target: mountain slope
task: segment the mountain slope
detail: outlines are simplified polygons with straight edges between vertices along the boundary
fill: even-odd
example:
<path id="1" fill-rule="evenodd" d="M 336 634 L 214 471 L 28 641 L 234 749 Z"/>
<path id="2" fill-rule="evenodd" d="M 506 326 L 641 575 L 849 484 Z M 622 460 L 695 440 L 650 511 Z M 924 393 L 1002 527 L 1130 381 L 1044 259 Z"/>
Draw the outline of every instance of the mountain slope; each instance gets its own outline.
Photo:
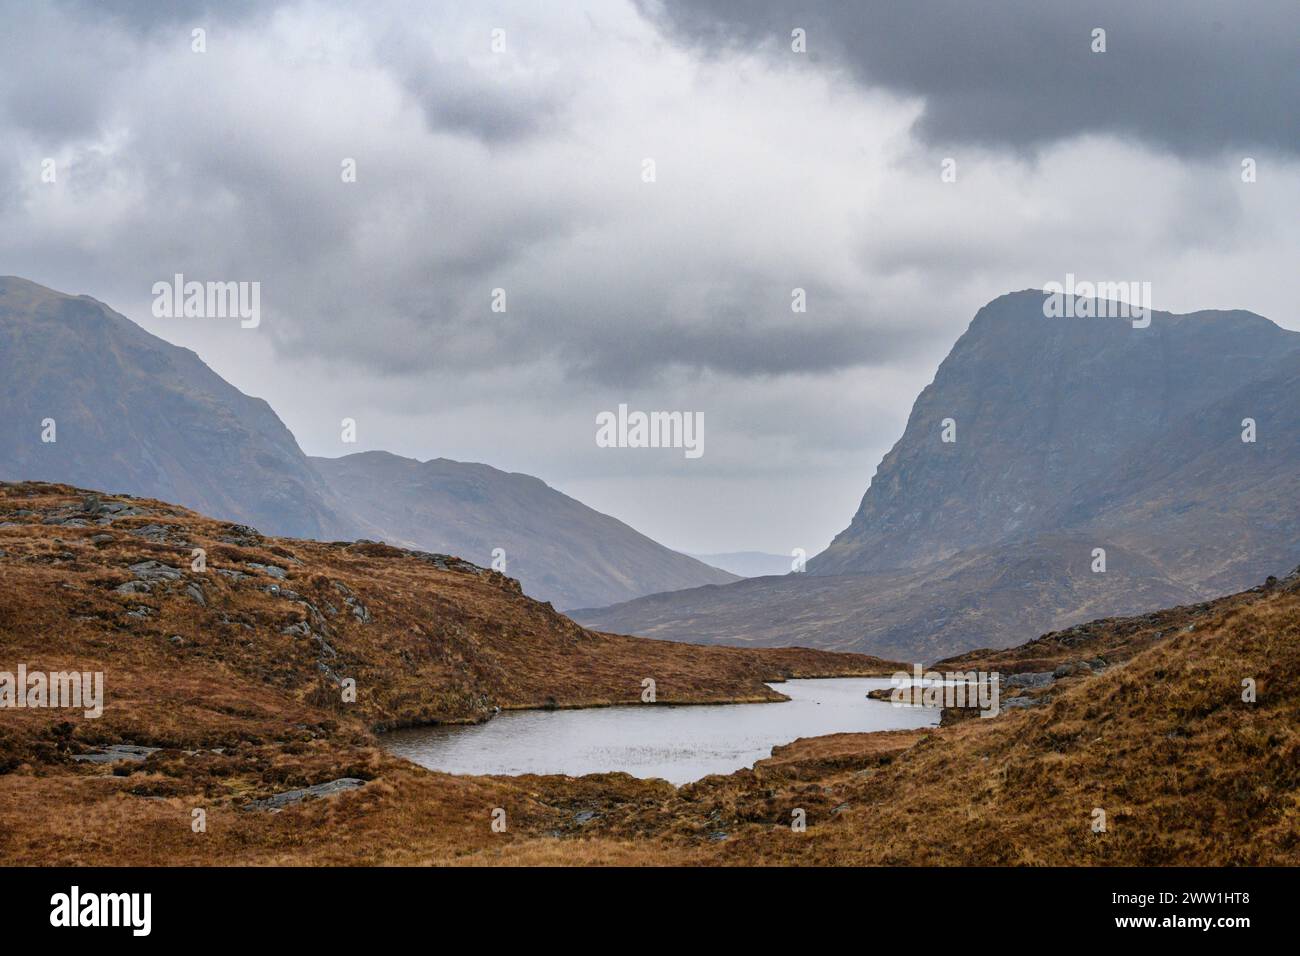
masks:
<path id="1" fill-rule="evenodd" d="M 0 478 L 59 481 L 167 499 L 233 521 L 254 525 L 266 532 L 316 538 L 338 536 L 343 522 L 326 501 L 327 491 L 286 427 L 264 401 L 244 395 L 205 365 L 193 352 L 166 343 L 90 297 L 65 295 L 16 277 L 0 278 Z M 42 442 L 42 421 L 54 419 L 56 442 Z"/>
<path id="2" fill-rule="evenodd" d="M 1095 617 L 1137 612 L 1216 596 L 1296 565 L 1300 550 L 1300 336 L 1245 312 L 1155 313 L 1148 329 L 1134 329 L 1125 319 L 1045 319 L 1041 292 L 1007 295 L 982 308 L 914 406 L 904 435 L 885 458 L 850 525 L 825 552 L 808 562 L 809 574 L 654 596 L 616 606 L 572 612 L 588 626 L 688 641 L 797 642 L 928 659 L 984 646 L 1002 647 Z M 956 444 L 940 441 L 944 418 L 956 419 Z M 1242 443 L 1242 419 L 1256 419 L 1257 441 Z M 1107 573 L 1091 572 L 1092 552 L 1106 549 Z"/>
<path id="3" fill-rule="evenodd" d="M 1188 421 L 1250 382 L 1264 377 L 1300 345 L 1300 336 L 1249 312 L 1153 313 L 1150 328 L 1135 328 L 1124 318 L 1045 318 L 1042 291 L 1032 290 L 1001 296 L 981 309 L 915 402 L 903 436 L 882 461 L 850 525 L 807 565 L 811 574 L 863 573 L 923 565 L 961 551 L 1076 525 L 1090 516 L 1078 505 L 1109 485 L 1118 462 L 1140 455 L 1180 422 Z M 956 442 L 941 441 L 942 422 L 950 417 L 956 424 Z"/>
<path id="4" fill-rule="evenodd" d="M 926 661 L 981 646 L 1004 647 L 1036 634 L 1103 616 L 1139 612 L 1198 599 L 1197 592 L 1172 580 L 1140 555 L 1109 545 L 1107 574 L 1091 572 L 1092 540 L 1057 534 L 1013 544 L 966 551 L 926 567 L 862 575 L 818 575 L 800 574 L 750 579 L 722 587 L 707 587 L 645 597 L 609 607 L 570 611 L 572 618 L 595 629 L 671 640 L 767 647 L 792 644 L 873 653 L 898 659 Z"/>
<path id="5" fill-rule="evenodd" d="M 493 548 L 505 548 L 508 570 L 522 578 L 529 593 L 564 606 L 610 603 L 653 592 L 736 580 L 735 576 L 667 549 L 615 519 L 602 515 L 531 477 L 443 459 L 422 464 L 379 452 L 311 462 L 266 402 L 246 396 L 210 369 L 191 351 L 168 344 L 90 297 L 66 295 L 19 278 L 1 277 L 0 290 L 0 479 L 58 481 L 168 500 L 269 533 L 320 539 L 364 537 L 460 555 L 484 565 L 491 562 Z M 55 420 L 55 442 L 42 442 L 42 421 Z"/>
<path id="6" fill-rule="evenodd" d="M 1272 372 L 1174 424 L 1148 448 L 1128 456 L 1114 468 L 1110 483 L 1096 500 L 1084 501 L 1079 510 L 1091 514 L 1082 529 L 1110 528 L 1113 538 L 1158 560 L 1170 575 L 1213 595 L 1232 590 L 1292 565 L 1300 554 L 1300 391 L 1300 351 L 1285 354 Z M 1255 442 L 1242 442 L 1243 419 L 1255 421 Z"/>
<path id="7" fill-rule="evenodd" d="M 382 452 L 365 452 L 336 459 L 312 458 L 312 462 L 346 512 L 365 526 L 367 535 L 410 547 L 456 554 L 483 565 L 491 564 L 495 548 L 504 551 L 506 573 L 518 578 L 529 596 L 551 601 L 559 608 L 612 603 L 650 593 L 735 581 L 736 576 L 659 545 L 620 521 L 596 511 L 527 475 L 504 472 L 486 465 L 439 459 L 422 462 Z"/>

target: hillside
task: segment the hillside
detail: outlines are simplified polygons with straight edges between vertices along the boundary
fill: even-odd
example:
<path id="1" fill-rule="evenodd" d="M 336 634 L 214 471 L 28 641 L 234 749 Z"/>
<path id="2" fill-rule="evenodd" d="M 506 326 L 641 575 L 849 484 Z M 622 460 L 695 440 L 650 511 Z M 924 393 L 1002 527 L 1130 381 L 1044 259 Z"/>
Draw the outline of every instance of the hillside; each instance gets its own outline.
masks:
<path id="1" fill-rule="evenodd" d="M 211 370 L 191 351 L 168 344 L 89 296 L 69 296 L 16 277 L 0 277 L 0 449 L 0 479 L 57 481 L 168 500 L 275 533 L 315 538 L 339 536 L 348 524 L 326 502 L 327 491 L 288 430 L 265 402 L 243 394 Z M 55 420 L 54 442 L 42 442 L 43 420 Z"/>
<path id="2" fill-rule="evenodd" d="M 324 544 L 267 538 L 154 501 L 121 499 L 46 484 L 0 487 L 0 643 L 9 659 L 35 668 L 99 668 L 106 674 L 106 706 L 99 721 L 53 710 L 6 710 L 0 730 L 0 852 L 8 859 L 70 864 L 493 863 L 1105 864 L 1296 864 L 1300 851 L 1300 574 L 1199 607 L 1092 624 L 997 658 L 1021 669 L 1092 659 L 1094 666 L 1069 668 L 1028 706 L 931 730 L 836 736 L 797 741 L 747 770 L 682 786 L 610 773 L 585 777 L 456 777 L 424 770 L 376 750 L 371 727 L 428 719 L 480 719 L 497 706 L 576 705 L 635 699 L 641 674 L 652 673 L 671 700 L 759 699 L 763 677 L 871 671 L 884 662 L 812 652 L 705 648 L 592 634 L 519 594 L 512 581 L 462 562 L 371 545 Z M 356 709 L 338 703 L 331 673 L 358 680 Z M 206 577 L 183 570 L 192 544 L 209 548 Z M 494 834 L 489 824 L 494 807 L 509 814 L 508 831 Z M 163 748 L 126 756 L 101 751 L 121 744 Z M 807 833 L 789 829 L 795 807 L 807 812 Z M 1107 832 L 1091 831 L 1096 807 L 1107 812 Z M 206 831 L 191 829 L 193 807 L 206 810 Z M 1255 681 L 1257 701 L 1241 700 L 1245 677 Z M 310 786 L 324 795 L 300 802 L 293 792 Z"/>
<path id="3" fill-rule="evenodd" d="M 1294 565 L 1300 558 L 1300 362 L 1300 353 L 1290 352 L 1271 364 L 1268 374 L 1176 423 L 1147 447 L 1129 454 L 1115 466 L 1109 481 L 1094 488 L 1095 500 L 1080 495 L 1080 510 L 1093 514 L 1081 527 L 1105 530 L 1114 540 L 1153 557 L 1169 575 L 1212 595 L 1226 592 Z M 1255 442 L 1242 442 L 1242 420 L 1255 420 Z"/>
<path id="4" fill-rule="evenodd" d="M 896 666 L 870 658 L 791 649 L 770 652 L 698 647 L 593 633 L 521 593 L 517 581 L 454 558 L 371 543 L 326 543 L 264 537 L 249 527 L 217 522 L 162 502 L 80 491 L 64 485 L 0 484 L 0 638 L 9 670 L 18 661 L 37 671 L 98 670 L 106 674 L 108 700 L 100 719 L 72 719 L 65 710 L 7 710 L 3 730 L 11 767 L 18 753 L 77 750 L 94 743 L 127 743 L 159 747 L 214 747 L 322 735 L 325 727 L 343 728 L 346 739 L 369 739 L 370 729 L 420 723 L 481 721 L 501 708 L 639 703 L 643 678 L 654 678 L 661 703 L 783 699 L 764 683 L 797 675 L 889 672 Z M 343 702 L 343 681 L 355 680 L 355 703 Z M 205 551 L 206 571 L 192 570 L 194 548 Z"/>
<path id="5" fill-rule="evenodd" d="M 1198 592 L 1170 578 L 1142 556 L 1108 543 L 1108 572 L 1094 575 L 1090 556 L 1097 539 L 1052 534 L 1024 542 L 963 552 L 928 567 L 873 574 L 831 576 L 803 574 L 751 579 L 723 587 L 706 587 L 646 597 L 605 608 L 573 610 L 574 620 L 597 629 L 686 642 L 773 646 L 791 643 L 912 660 L 932 660 L 978 646 L 1007 646 L 1034 634 L 1103 616 L 1132 613 L 1197 600 Z"/>
<path id="6" fill-rule="evenodd" d="M 853 865 L 1294 865 L 1300 861 L 1300 603 L 1300 573 L 1279 583 L 1197 607 L 1129 620 L 1101 621 L 1076 633 L 1066 659 L 1105 658 L 1097 670 L 1059 678 L 1034 707 L 1004 709 L 998 718 L 966 720 L 931 732 L 841 736 L 798 741 L 757 766 L 755 773 L 700 783 L 673 802 L 641 807 L 609 825 L 611 835 L 641 827 L 675 827 L 684 856 L 712 861 Z M 688 808 L 694 821 L 712 818 L 728 836 L 716 849 L 692 841 L 676 814 Z M 788 831 L 789 807 L 804 807 L 810 826 L 802 837 Z M 1256 702 L 1242 701 L 1243 679 L 1255 681 Z M 1092 831 L 1097 809 L 1106 812 L 1106 832 Z M 1044 652 L 1042 644 L 1025 652 L 1026 659 Z M 602 847 L 611 857 L 626 851 Z"/>
<path id="7" fill-rule="evenodd" d="M 336 459 L 310 459 L 344 510 L 362 525 L 365 535 L 409 547 L 455 554 L 484 565 L 491 565 L 494 549 L 502 549 L 508 574 L 518 579 L 527 594 L 563 608 L 618 602 L 649 593 L 735 581 L 736 576 L 669 549 L 614 518 L 595 511 L 529 475 L 504 472 L 486 465 L 439 459 L 421 462 L 382 452 L 367 452 Z"/>

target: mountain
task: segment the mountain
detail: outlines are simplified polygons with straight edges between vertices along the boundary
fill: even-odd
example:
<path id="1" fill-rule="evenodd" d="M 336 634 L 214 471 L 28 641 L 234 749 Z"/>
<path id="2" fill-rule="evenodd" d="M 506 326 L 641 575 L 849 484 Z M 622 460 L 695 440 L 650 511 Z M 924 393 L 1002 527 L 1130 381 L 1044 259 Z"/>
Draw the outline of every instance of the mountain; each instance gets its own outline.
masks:
<path id="1" fill-rule="evenodd" d="M 981 308 L 914 404 L 902 437 L 881 463 L 848 527 L 807 564 L 810 574 L 860 573 L 924 565 L 964 550 L 1076 525 L 1091 517 L 1088 503 L 1105 501 L 1119 463 L 1150 459 L 1150 447 L 1173 431 L 1192 436 L 1198 448 L 1211 441 L 1239 440 L 1241 415 L 1222 407 L 1236 418 L 1232 429 L 1217 419 L 1212 430 L 1201 415 L 1252 381 L 1264 379 L 1300 347 L 1300 336 L 1250 312 L 1152 313 L 1150 327 L 1136 328 L 1126 318 L 1045 318 L 1043 292 L 1030 290 L 1003 296 Z M 944 419 L 955 421 L 955 443 L 941 441 Z"/>
<path id="2" fill-rule="evenodd" d="M 884 458 L 848 528 L 808 564 L 808 574 L 651 596 L 612 607 L 573 611 L 575 619 L 597 628 L 699 642 L 800 643 L 923 659 L 1009 644 L 1100 616 L 1130 613 L 1213 597 L 1295 565 L 1300 556 L 1300 336 L 1249 312 L 1153 313 L 1149 328 L 1134 328 L 1126 318 L 1046 319 L 1041 291 L 1005 295 L 981 309 L 913 407 L 903 437 Z M 1106 573 L 1091 570 L 1095 548 L 1106 550 Z M 1243 419 L 1255 420 L 1255 442 L 1242 442 Z M 944 419 L 955 421 L 955 443 L 943 442 Z"/>
<path id="3" fill-rule="evenodd" d="M 326 501 L 327 490 L 289 431 L 266 402 L 243 394 L 206 366 L 192 351 L 171 345 L 90 297 L 66 295 L 17 277 L 0 277 L 0 466 L 0 478 L 59 481 L 166 499 L 272 533 L 319 538 L 339 535 L 346 523 Z M 54 420 L 54 442 L 41 441 L 45 419 Z"/>
<path id="4" fill-rule="evenodd" d="M 384 452 L 366 452 L 335 459 L 310 459 L 340 505 L 372 536 L 398 545 L 455 554 L 484 565 L 492 564 L 496 548 L 503 552 L 506 573 L 518 578 L 528 595 L 553 602 L 559 608 L 618 602 L 649 593 L 735 581 L 736 576 L 668 549 L 616 519 L 590 508 L 528 475 L 504 472 L 486 465 L 439 459 L 421 462 Z"/>
<path id="5" fill-rule="evenodd" d="M 715 554 L 694 554 L 693 557 L 707 564 L 727 571 L 741 577 L 755 577 L 787 574 L 792 571 L 792 557 L 784 555 L 753 551 L 743 551 Z"/>
<path id="6" fill-rule="evenodd" d="M 529 594 L 564 606 L 613 603 L 656 591 L 734 581 L 737 577 L 662 546 L 615 519 L 599 513 L 525 475 L 441 459 L 423 464 L 381 452 L 310 461 L 267 402 L 244 395 L 204 364 L 194 352 L 167 343 L 91 297 L 63 294 L 20 278 L 0 277 L 0 464 L 0 479 L 57 481 L 163 499 L 268 533 L 307 538 L 375 538 L 422 549 L 454 553 L 481 564 L 491 563 L 493 548 L 504 548 L 509 571 L 522 579 Z M 42 441 L 43 421 L 54 420 L 54 442 Z"/>

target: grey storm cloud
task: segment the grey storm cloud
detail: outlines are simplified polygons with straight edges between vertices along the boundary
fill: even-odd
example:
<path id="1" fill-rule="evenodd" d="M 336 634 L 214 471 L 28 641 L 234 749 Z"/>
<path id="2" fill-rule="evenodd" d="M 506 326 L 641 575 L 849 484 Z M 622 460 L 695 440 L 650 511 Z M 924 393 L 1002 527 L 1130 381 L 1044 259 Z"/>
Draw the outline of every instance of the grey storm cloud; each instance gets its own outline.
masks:
<path id="1" fill-rule="evenodd" d="M 1047 4 L 654 4 L 648 25 L 631 7 L 541 15 L 528 5 L 380 4 L 362 14 L 333 3 L 63 3 L 37 9 L 6 3 L 11 31 L 0 43 L 4 121 L 25 134 L 0 150 L 24 156 L 0 185 L 5 210 L 14 210 L 33 159 L 70 143 L 66 176 L 96 247 L 76 243 L 62 256 L 143 288 L 171 272 L 260 278 L 266 287 L 267 333 L 283 354 L 316 355 L 384 374 L 507 368 L 551 360 L 588 383 L 647 382 L 674 369 L 741 376 L 812 373 L 910 359 L 947 333 L 918 292 L 979 278 L 1020 257 L 1012 213 L 1023 171 L 1009 167 L 986 179 L 990 204 L 1002 200 L 1000 236 L 989 236 L 979 206 L 952 208 L 915 157 L 861 147 L 854 138 L 907 142 L 917 118 L 904 97 L 882 105 L 844 84 L 771 62 L 771 39 L 804 25 L 814 60 L 847 65 L 863 80 L 925 97 L 919 121 L 932 136 L 969 137 L 1001 147 L 1129 124 L 1146 136 L 1208 145 L 1236 135 L 1294 136 L 1276 97 L 1296 96 L 1273 52 L 1289 46 L 1283 5 L 1257 4 L 1246 17 L 1182 3 L 1182 19 L 1107 4 L 1074 14 Z M 64 233 L 33 204 L 29 248 L 55 246 Z M 188 52 L 188 27 L 215 18 L 207 55 Z M 339 185 L 339 156 L 356 156 L 362 173 L 354 186 Z M 1109 52 L 1088 53 L 1088 28 L 1095 22 L 1108 26 Z M 488 27 L 501 23 L 509 36 L 507 56 L 488 53 Z M 493 320 L 486 306 L 493 288 L 508 290 L 511 312 Z M 652 187 L 640 182 L 640 161 L 658 155 L 663 175 Z M 791 314 L 790 289 L 808 288 L 810 311 Z M 1191 236 L 1201 201 L 1177 205 Z M 1217 222 L 1229 221 L 1235 200 L 1215 199 Z M 742 66 L 709 68 L 728 50 Z M 689 44 L 665 45 L 656 27 Z"/>
<path id="2" fill-rule="evenodd" d="M 468 76 L 459 64 L 438 59 L 427 50 L 416 49 L 408 36 L 398 35 L 379 47 L 380 54 L 398 73 L 403 84 L 419 102 L 429 129 L 460 132 L 493 146 L 516 144 L 538 134 L 553 134 L 563 123 L 564 98 L 553 90 L 531 89 Z"/>
<path id="3" fill-rule="evenodd" d="M 979 4 L 970 0 L 640 0 L 647 13 L 699 47 L 719 49 L 769 42 L 773 50 L 788 53 L 792 28 L 805 29 L 809 59 L 841 67 L 865 84 L 925 97 L 920 130 L 933 141 L 1027 148 L 1086 132 L 1132 137 L 1184 155 L 1258 146 L 1300 153 L 1300 88 L 1296 45 L 1300 30 L 1300 5 L 1291 0 L 1243 0 L 1229 4 L 1209 0 L 1097 0 L 1073 3 L 1021 0 Z M 1092 29 L 1106 30 L 1106 53 L 1091 52 Z"/>

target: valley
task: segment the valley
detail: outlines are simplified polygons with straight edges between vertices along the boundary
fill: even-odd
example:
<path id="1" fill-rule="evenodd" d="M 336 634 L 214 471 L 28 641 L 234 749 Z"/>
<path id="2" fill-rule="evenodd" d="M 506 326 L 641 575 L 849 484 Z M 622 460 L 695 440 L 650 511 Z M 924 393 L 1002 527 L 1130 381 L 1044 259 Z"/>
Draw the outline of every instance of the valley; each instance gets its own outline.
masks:
<path id="1" fill-rule="evenodd" d="M 880 463 L 848 525 L 823 552 L 808 559 L 806 574 L 749 579 L 720 587 L 699 587 L 571 611 L 586 626 L 673 640 L 761 645 L 791 642 L 895 657 L 933 659 L 981 647 L 1005 647 L 1094 618 L 1136 613 L 1219 596 L 1294 568 L 1300 556 L 1300 334 L 1242 311 L 1151 312 L 1149 327 L 1138 328 L 1094 302 L 1085 317 L 1047 317 L 1043 291 L 1027 290 L 1000 296 L 980 309 L 915 401 L 902 436 Z M 955 421 L 954 442 L 943 441 L 947 421 Z M 1106 554 L 1104 573 L 1093 562 L 1098 547 Z M 1259 425 L 1243 442 L 1243 418 Z"/>
<path id="2" fill-rule="evenodd" d="M 802 649 L 714 648 L 593 633 L 520 594 L 515 581 L 455 559 L 368 543 L 334 544 L 273 538 L 159 502 L 36 483 L 0 485 L 0 652 L 45 670 L 100 669 L 105 675 L 103 716 L 35 709 L 0 712 L 0 850 L 8 860 L 54 864 L 802 863 L 869 864 L 1279 864 L 1296 860 L 1300 740 L 1300 577 L 1294 574 L 1223 599 L 1070 629 L 1013 650 L 974 652 L 956 662 L 964 669 L 1062 673 L 1026 707 L 1006 708 L 997 718 L 878 733 L 838 733 L 781 745 L 751 767 L 681 785 L 623 774 L 480 776 L 432 772 L 384 752 L 376 732 L 421 723 L 483 721 L 501 708 L 635 704 L 650 673 L 665 704 L 777 700 L 784 679 L 892 674 L 898 662 Z M 184 569 L 195 545 L 209 552 L 208 577 Z M 1110 815 L 1104 834 L 1089 828 L 1097 807 Z M 1256 700 L 1242 700 L 1243 678 L 1259 688 Z M 356 682 L 353 704 L 339 693 L 348 679 Z M 807 829 L 790 828 L 797 809 Z"/>
<path id="3" fill-rule="evenodd" d="M 221 378 L 192 352 L 161 340 L 94 298 L 66 294 L 18 277 L 0 276 L 0 449 L 0 479 L 60 481 L 166 499 L 230 521 L 254 525 L 270 533 L 322 540 L 363 538 L 421 550 L 453 553 L 485 565 L 500 548 L 510 571 L 530 596 L 567 608 L 617 602 L 650 593 L 737 580 L 737 576 L 670 549 L 612 517 L 596 511 L 530 475 L 505 472 L 485 464 L 437 458 L 422 462 L 377 450 L 331 458 L 307 456 L 267 402 L 245 395 Z M 42 438 L 57 429 L 56 443 Z"/>

